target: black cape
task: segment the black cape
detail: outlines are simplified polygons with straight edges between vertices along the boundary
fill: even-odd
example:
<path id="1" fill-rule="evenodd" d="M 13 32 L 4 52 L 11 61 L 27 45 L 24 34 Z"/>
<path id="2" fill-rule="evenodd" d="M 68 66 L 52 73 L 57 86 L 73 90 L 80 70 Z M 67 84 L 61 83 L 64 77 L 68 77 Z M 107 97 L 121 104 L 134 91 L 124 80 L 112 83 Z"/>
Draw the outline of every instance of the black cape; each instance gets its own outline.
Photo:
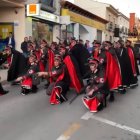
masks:
<path id="1" fill-rule="evenodd" d="M 90 58 L 90 55 L 87 49 L 81 44 L 76 44 L 70 51 L 70 52 L 75 59 L 76 59 L 79 66 L 80 72 L 82 77 L 84 77 L 86 73 L 90 71 L 90 69 L 88 65 L 86 65 L 87 63 L 88 58 Z"/>
<path id="2" fill-rule="evenodd" d="M 137 83 L 137 79 L 135 79 L 135 76 L 134 78 L 133 73 L 130 60 L 127 52 L 126 48 L 122 47 L 121 48 L 115 49 L 119 62 L 121 71 L 122 79 L 122 84 L 124 87 L 128 87 L 133 84 Z"/>
<path id="3" fill-rule="evenodd" d="M 28 68 L 27 67 L 27 59 L 19 52 L 15 50 L 12 50 L 12 60 L 9 70 L 8 69 L 7 81 L 12 81 L 16 79 L 16 78 L 25 74 Z"/>

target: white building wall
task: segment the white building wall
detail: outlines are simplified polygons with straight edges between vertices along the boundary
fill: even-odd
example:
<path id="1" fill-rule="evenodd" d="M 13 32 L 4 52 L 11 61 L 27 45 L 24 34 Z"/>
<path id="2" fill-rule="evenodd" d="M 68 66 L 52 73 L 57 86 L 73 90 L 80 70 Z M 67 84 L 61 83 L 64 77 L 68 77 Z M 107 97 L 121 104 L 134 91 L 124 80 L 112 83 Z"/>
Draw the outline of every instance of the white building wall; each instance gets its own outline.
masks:
<path id="1" fill-rule="evenodd" d="M 97 36 L 97 29 L 94 28 L 86 25 L 82 25 L 87 31 L 86 33 L 85 30 L 78 31 L 82 34 L 80 34 L 80 39 L 81 39 L 85 42 L 87 40 L 89 40 L 91 44 L 96 38 Z"/>
<path id="2" fill-rule="evenodd" d="M 117 23 L 121 31 L 122 27 L 127 28 L 127 32 L 128 34 L 129 24 L 129 20 L 124 17 L 123 15 L 119 15 L 118 18 Z M 120 32 L 120 36 L 122 39 L 122 40 L 126 41 L 126 38 L 129 36 L 127 34 L 123 33 Z"/>
<path id="3" fill-rule="evenodd" d="M 106 19 L 106 11 L 105 13 L 106 8 L 106 4 L 102 4 L 98 2 L 91 0 L 74 0 L 74 4 L 75 4 L 80 7 L 88 11 L 101 17 L 105 19 Z"/>
<path id="4" fill-rule="evenodd" d="M 32 18 L 31 17 L 27 17 L 25 21 L 25 36 L 30 37 L 28 36 L 32 36 Z"/>
<path id="5" fill-rule="evenodd" d="M 106 32 L 104 30 L 102 33 L 102 41 L 105 41 L 106 40 L 105 36 L 106 38 Z"/>
<path id="6" fill-rule="evenodd" d="M 0 18 L 0 22 L 12 22 L 12 23 L 16 22 L 17 24 L 18 25 L 14 26 L 14 34 L 16 45 L 16 49 L 20 51 L 21 51 L 20 47 L 21 45 L 21 41 L 22 43 L 25 35 L 25 9 L 23 8 L 8 8 L 8 11 L 7 8 L 0 8 L 0 13 L 1 17 Z M 16 9 L 17 13 L 15 11 Z"/>
<path id="7" fill-rule="evenodd" d="M 59 37 L 60 37 L 60 25 L 54 25 L 53 28 L 53 41 L 58 43 L 60 41 L 56 38 Z"/>

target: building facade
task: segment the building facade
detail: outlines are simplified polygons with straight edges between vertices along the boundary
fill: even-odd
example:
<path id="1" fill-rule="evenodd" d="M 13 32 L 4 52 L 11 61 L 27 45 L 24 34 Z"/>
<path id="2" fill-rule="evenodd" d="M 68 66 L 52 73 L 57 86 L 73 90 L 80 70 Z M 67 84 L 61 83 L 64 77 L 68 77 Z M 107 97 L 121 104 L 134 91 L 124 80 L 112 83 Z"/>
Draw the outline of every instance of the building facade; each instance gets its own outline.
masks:
<path id="1" fill-rule="evenodd" d="M 105 32 L 106 24 L 108 21 L 94 14 L 93 14 L 82 8 L 67 1 L 63 1 L 62 4 L 61 16 L 64 17 L 69 17 L 70 22 L 67 26 L 67 32 L 65 32 L 66 30 L 62 31 L 62 38 L 65 38 L 67 36 L 68 38 L 73 36 L 77 38 L 77 39 L 81 39 L 85 42 L 87 40 L 88 40 L 92 43 L 95 40 L 102 41 L 105 37 Z"/>
<path id="2" fill-rule="evenodd" d="M 129 18 L 125 16 L 125 15 L 120 12 L 119 12 L 117 20 L 117 27 L 115 27 L 119 29 L 119 33 L 117 38 L 115 39 L 119 39 L 118 38 L 122 40 L 126 41 L 127 37 L 128 39 L 129 25 Z"/>
<path id="3" fill-rule="evenodd" d="M 28 36 L 33 36 L 33 39 L 38 41 L 41 39 L 45 39 L 50 43 L 53 41 L 58 41 L 56 37 L 59 36 L 60 36 L 60 10 L 60 0 L 34 0 L 7 0 L 9 1 L 2 0 L 2 1 L 0 4 L 0 16 L 1 14 L 0 21 L 0 37 L 1 35 L 3 39 L 7 37 L 9 33 L 9 32 L 13 32 L 15 38 L 16 44 L 16 49 L 20 51 L 20 46 L 25 36 L 30 37 Z M 27 5 L 31 4 L 34 5 L 39 3 L 40 5 L 40 11 L 41 15 L 34 15 L 27 13 Z"/>
<path id="4" fill-rule="evenodd" d="M 36 40 L 39 41 L 42 39 L 46 39 L 47 40 L 49 44 L 53 41 L 58 42 L 57 37 L 60 36 L 60 0 L 43 0 L 39 1 L 40 0 L 36 1 L 37 5 L 37 6 L 39 9 L 39 13 L 35 14 L 37 15 L 27 13 L 29 12 L 27 9 L 26 22 L 26 35 L 31 36 Z M 30 0 L 26 2 L 27 6 L 32 6 L 32 0 Z"/>
<path id="5" fill-rule="evenodd" d="M 74 3 L 79 6 L 94 14 L 95 14 L 107 20 L 108 21 L 109 21 L 107 25 L 106 24 L 105 36 L 105 40 L 107 40 L 113 42 L 117 40 L 117 39 L 121 37 L 121 38 L 125 39 L 127 35 L 127 34 L 121 32 L 122 28 L 124 28 L 124 30 L 128 30 L 128 18 L 121 13 L 115 8 L 111 5 L 106 3 L 103 3 L 92 0 L 74 0 Z M 117 29 L 117 30 L 115 29 L 116 27 Z M 120 21 L 121 18 L 121 23 Z M 117 34 L 115 33 L 118 32 Z"/>

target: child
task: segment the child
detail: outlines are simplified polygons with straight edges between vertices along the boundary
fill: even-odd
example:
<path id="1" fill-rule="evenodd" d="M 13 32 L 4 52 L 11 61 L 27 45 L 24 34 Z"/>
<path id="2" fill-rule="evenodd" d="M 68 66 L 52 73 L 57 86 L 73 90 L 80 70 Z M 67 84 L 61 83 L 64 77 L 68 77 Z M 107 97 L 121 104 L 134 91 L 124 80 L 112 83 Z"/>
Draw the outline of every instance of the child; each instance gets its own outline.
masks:
<path id="1" fill-rule="evenodd" d="M 100 69 L 99 66 L 99 61 L 96 59 L 94 58 L 89 60 L 89 64 L 91 72 L 91 74 L 88 85 L 86 89 L 86 94 L 83 98 L 83 102 L 86 107 L 91 111 L 89 112 L 96 112 L 102 109 L 103 109 L 104 106 L 106 106 L 106 96 L 107 88 L 105 78 L 105 73 L 104 69 Z"/>
<path id="2" fill-rule="evenodd" d="M 36 62 L 36 58 L 37 59 L 35 55 L 33 54 L 29 56 L 29 61 L 30 67 L 27 72 L 26 75 L 20 77 L 16 79 L 16 82 L 21 81 L 21 89 L 22 87 L 21 93 L 22 95 L 26 95 L 30 92 L 36 93 L 37 91 L 37 84 L 39 84 L 39 80 L 37 76 L 36 75 L 36 74 L 39 70 L 38 66 Z"/>
<path id="3" fill-rule="evenodd" d="M 62 63 L 62 59 L 60 55 L 55 55 L 54 60 L 54 67 L 53 67 L 51 72 L 42 72 L 38 73 L 38 76 L 42 76 L 48 78 L 52 78 L 52 81 L 49 86 L 47 90 L 47 94 L 52 96 L 50 98 L 50 103 L 53 104 L 58 104 L 64 102 L 62 101 L 67 101 L 66 94 L 69 88 L 69 82 L 70 84 L 69 76 L 66 66 Z"/>

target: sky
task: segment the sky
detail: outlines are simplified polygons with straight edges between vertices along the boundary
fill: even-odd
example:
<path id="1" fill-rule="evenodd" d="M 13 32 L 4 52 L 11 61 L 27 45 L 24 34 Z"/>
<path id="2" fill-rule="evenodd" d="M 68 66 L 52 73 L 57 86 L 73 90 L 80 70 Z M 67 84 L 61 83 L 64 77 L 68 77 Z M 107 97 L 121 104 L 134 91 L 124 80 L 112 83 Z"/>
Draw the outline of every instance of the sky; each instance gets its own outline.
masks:
<path id="1" fill-rule="evenodd" d="M 136 13 L 136 16 L 140 18 L 140 0 L 95 0 L 98 1 L 111 4 L 112 5 L 117 9 L 119 9 L 119 11 L 126 15 L 128 17 L 129 17 L 129 13 Z"/>
<path id="2" fill-rule="evenodd" d="M 121 12 L 128 17 L 129 17 L 129 13 L 132 13 L 130 12 L 135 13 L 136 13 L 136 16 L 140 18 L 140 0 L 94 0 L 97 1 L 111 4 L 112 5 L 117 9 L 119 9 L 120 13 Z M 73 0 L 69 0 L 67 1 L 74 2 L 74 0 Z"/>

